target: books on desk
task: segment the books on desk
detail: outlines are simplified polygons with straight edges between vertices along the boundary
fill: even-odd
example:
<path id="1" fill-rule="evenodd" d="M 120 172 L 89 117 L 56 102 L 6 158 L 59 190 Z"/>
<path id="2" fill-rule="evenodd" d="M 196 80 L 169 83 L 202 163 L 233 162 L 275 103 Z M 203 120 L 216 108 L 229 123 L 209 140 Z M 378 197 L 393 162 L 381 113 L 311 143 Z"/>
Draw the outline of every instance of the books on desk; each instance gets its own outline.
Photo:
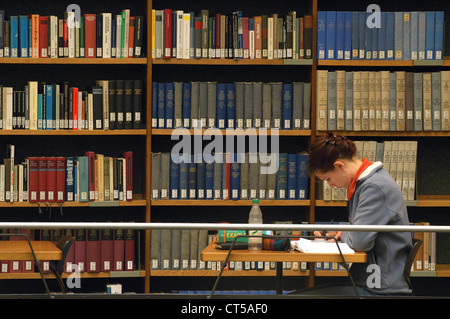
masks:
<path id="1" fill-rule="evenodd" d="M 298 251 L 306 253 L 340 253 L 339 249 L 343 254 L 351 254 L 355 253 L 354 250 L 349 247 L 347 243 L 338 242 L 336 246 L 336 242 L 330 242 L 323 240 L 311 240 L 303 238 L 299 238 L 301 239 L 291 241 L 291 248 Z M 339 244 L 339 248 L 338 250 L 338 246 Z"/>

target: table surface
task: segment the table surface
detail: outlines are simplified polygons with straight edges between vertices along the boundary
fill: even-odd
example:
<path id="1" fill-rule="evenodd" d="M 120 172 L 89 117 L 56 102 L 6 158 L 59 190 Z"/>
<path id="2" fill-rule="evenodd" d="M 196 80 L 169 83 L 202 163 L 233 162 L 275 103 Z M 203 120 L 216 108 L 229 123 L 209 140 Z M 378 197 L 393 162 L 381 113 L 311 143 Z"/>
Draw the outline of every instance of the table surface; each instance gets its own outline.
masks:
<path id="1" fill-rule="evenodd" d="M 33 260 L 34 258 L 27 240 L 14 240 L 12 241 L 0 241 L 0 260 Z M 55 246 L 52 242 L 48 241 L 31 241 L 32 246 L 38 260 L 60 260 L 62 257 L 62 251 Z"/>
<path id="2" fill-rule="evenodd" d="M 276 251 L 264 250 L 256 252 L 245 250 L 233 250 L 230 255 L 228 261 L 259 261 L 282 262 L 338 262 L 342 262 L 342 257 L 337 253 L 333 254 L 325 253 L 305 253 L 297 251 Z M 224 261 L 228 255 L 228 250 L 215 249 L 214 243 L 210 243 L 201 253 L 201 260 L 206 261 Z M 362 263 L 367 262 L 367 255 L 363 252 L 356 252 L 353 254 L 343 254 L 345 262 Z"/>

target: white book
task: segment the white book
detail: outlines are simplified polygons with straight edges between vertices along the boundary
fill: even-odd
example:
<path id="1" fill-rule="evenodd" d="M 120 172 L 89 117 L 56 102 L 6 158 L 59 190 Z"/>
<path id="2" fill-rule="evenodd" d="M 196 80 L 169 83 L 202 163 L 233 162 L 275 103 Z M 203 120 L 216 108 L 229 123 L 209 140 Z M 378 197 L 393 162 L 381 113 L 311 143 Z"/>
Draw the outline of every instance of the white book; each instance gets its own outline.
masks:
<path id="1" fill-rule="evenodd" d="M 120 15 L 116 15 L 116 57 L 119 58 L 121 57 L 121 51 L 122 53 L 121 47 L 122 43 L 121 45 L 122 37 L 121 39 L 122 29 L 122 15 L 118 14 Z"/>
<path id="2" fill-rule="evenodd" d="M 11 87 L 3 87 L 3 129 L 10 130 L 14 129 L 13 128 L 13 88 Z"/>
<path id="3" fill-rule="evenodd" d="M 298 251 L 306 253 L 335 253 L 339 254 L 341 252 L 344 254 L 353 254 L 356 252 L 351 248 L 349 247 L 347 243 L 340 242 L 336 244 L 336 242 L 329 242 L 325 240 L 310 240 L 305 238 L 301 238 L 298 240 L 291 240 L 291 248 Z"/>
<path id="4" fill-rule="evenodd" d="M 57 58 L 58 56 L 58 20 L 57 16 L 50 15 L 49 20 L 49 24 L 50 22 L 49 31 L 49 45 L 50 49 L 49 54 L 50 54 L 50 58 Z"/>
<path id="5" fill-rule="evenodd" d="M 29 120 L 30 130 L 37 130 L 37 117 L 38 95 L 38 82 L 36 81 L 30 81 L 28 82 L 29 90 Z"/>
<path id="6" fill-rule="evenodd" d="M 111 40 L 112 34 L 111 36 L 112 18 L 112 13 L 102 13 L 102 44 L 102 53 L 103 53 L 102 57 L 105 58 L 111 58 Z"/>
<path id="7" fill-rule="evenodd" d="M 182 26 L 183 24 L 182 44 L 182 50 L 183 48 L 182 54 L 182 58 L 185 59 L 189 59 L 190 57 L 190 40 L 191 42 L 190 35 L 190 31 L 191 17 L 190 13 L 184 13 L 183 16 L 183 21 Z"/>
<path id="8" fill-rule="evenodd" d="M 274 36 L 273 21 L 273 17 L 268 17 L 268 55 L 268 59 L 273 59 L 274 57 L 273 42 Z"/>
<path id="9" fill-rule="evenodd" d="M 92 93 L 88 93 L 88 102 L 87 100 L 88 106 L 88 128 L 89 130 L 93 130 L 94 128 L 93 109 L 93 95 Z"/>

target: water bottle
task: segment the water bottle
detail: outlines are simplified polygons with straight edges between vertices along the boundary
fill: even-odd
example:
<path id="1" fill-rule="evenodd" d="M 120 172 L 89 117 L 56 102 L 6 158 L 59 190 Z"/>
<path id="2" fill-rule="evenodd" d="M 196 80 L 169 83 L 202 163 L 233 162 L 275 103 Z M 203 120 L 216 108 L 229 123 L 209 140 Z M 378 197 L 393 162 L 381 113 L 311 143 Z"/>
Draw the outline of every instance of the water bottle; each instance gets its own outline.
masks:
<path id="1" fill-rule="evenodd" d="M 252 237 L 251 235 L 257 236 L 261 236 L 263 231 L 259 230 L 249 230 L 248 246 L 248 250 L 251 251 L 261 251 L 263 246 L 262 244 L 263 240 L 262 237 Z M 257 199 L 253 199 L 253 204 L 249 214 L 249 218 L 248 223 L 251 224 L 263 224 L 262 212 L 259 206 L 259 200 Z"/>

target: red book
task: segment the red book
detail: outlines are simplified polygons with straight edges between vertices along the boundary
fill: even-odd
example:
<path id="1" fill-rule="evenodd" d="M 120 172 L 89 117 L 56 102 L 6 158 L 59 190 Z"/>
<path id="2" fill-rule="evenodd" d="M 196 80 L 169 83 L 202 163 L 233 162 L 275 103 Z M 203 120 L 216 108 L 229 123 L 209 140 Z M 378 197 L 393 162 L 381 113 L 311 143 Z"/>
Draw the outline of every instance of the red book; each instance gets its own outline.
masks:
<path id="1" fill-rule="evenodd" d="M 80 272 L 85 272 L 86 268 L 85 269 L 86 255 L 86 230 L 84 229 L 76 229 L 75 232 L 75 240 L 74 244 L 75 248 L 74 255 L 74 264 L 78 266 L 78 267 L 79 268 L 74 270 Z"/>
<path id="2" fill-rule="evenodd" d="M 299 38 L 299 48 L 298 52 L 299 56 L 297 57 L 300 59 L 304 59 L 304 19 L 305 18 L 301 17 L 299 19 L 299 30 L 298 34 Z"/>
<path id="3" fill-rule="evenodd" d="M 255 16 L 254 19 L 254 39 L 255 37 L 254 44 L 255 51 L 253 56 L 257 59 L 262 58 L 262 17 L 260 16 Z"/>
<path id="4" fill-rule="evenodd" d="M 124 195 L 124 199 L 128 201 L 132 201 L 133 193 L 133 155 L 132 151 L 124 151 L 123 153 L 123 157 L 125 160 L 126 167 L 126 171 L 125 178 L 126 178 L 125 182 L 126 192 Z"/>
<path id="5" fill-rule="evenodd" d="M 41 202 L 46 202 L 47 200 L 47 158 L 45 157 L 38 157 L 39 173 L 39 177 L 38 182 L 39 188 L 38 201 Z"/>
<path id="6" fill-rule="evenodd" d="M 88 58 L 95 58 L 96 56 L 96 14 L 84 14 L 85 22 L 85 57 Z"/>
<path id="7" fill-rule="evenodd" d="M 72 105 L 72 129 L 74 130 L 78 130 L 78 88 L 74 87 L 72 89 L 71 87 Z"/>
<path id="8" fill-rule="evenodd" d="M 39 240 L 42 241 L 51 241 L 52 239 L 51 234 L 51 230 L 49 229 L 42 229 L 40 230 L 39 231 Z M 41 260 L 41 269 L 43 273 L 49 273 L 51 272 L 50 265 L 50 261 L 48 260 Z"/>
<path id="9" fill-rule="evenodd" d="M 216 45 L 215 49 L 216 49 L 215 57 L 217 58 L 221 58 L 220 45 L 220 35 L 221 27 L 220 29 L 221 14 L 217 14 L 215 15 L 216 23 L 216 32 L 215 36 L 216 40 Z"/>
<path id="10" fill-rule="evenodd" d="M 48 16 L 40 16 L 39 19 L 39 26 L 40 24 L 39 31 L 39 57 L 42 58 L 48 58 L 48 48 L 49 44 L 48 39 L 48 27 L 49 29 L 48 22 Z"/>
<path id="11" fill-rule="evenodd" d="M 95 152 L 91 151 L 86 151 L 85 150 L 84 155 L 88 157 L 88 170 L 89 174 L 88 181 L 89 197 L 89 201 L 94 201 L 95 199 L 95 178 L 96 174 L 95 169 Z"/>
<path id="12" fill-rule="evenodd" d="M 128 56 L 131 57 L 135 56 L 134 55 L 134 50 L 133 52 L 134 46 L 134 42 L 135 24 L 135 17 L 130 17 L 129 20 L 129 52 Z"/>
<path id="13" fill-rule="evenodd" d="M 67 273 L 74 272 L 75 270 L 73 266 L 75 262 L 75 241 L 70 248 L 66 257 L 66 259 L 63 268 L 63 272 Z M 63 233 L 66 237 L 67 236 L 75 237 L 75 233 L 74 230 L 70 229 L 64 229 Z"/>
<path id="14" fill-rule="evenodd" d="M 30 157 L 27 159 L 29 164 L 28 167 L 28 172 L 29 194 L 29 201 L 35 203 L 33 202 L 38 202 L 39 188 L 39 162 L 38 157 Z"/>
<path id="15" fill-rule="evenodd" d="M 29 14 L 28 18 L 31 20 L 31 54 L 30 54 L 32 58 L 39 58 L 39 27 L 40 29 L 39 22 L 39 15 L 37 14 Z"/>
<path id="16" fill-rule="evenodd" d="M 63 37 L 64 57 L 68 57 L 68 49 L 69 51 L 68 44 L 68 32 L 69 32 L 68 28 L 67 19 L 64 19 L 63 22 Z"/>
<path id="17" fill-rule="evenodd" d="M 135 268 L 135 263 L 134 265 L 135 257 L 135 233 L 133 229 L 128 229 L 126 230 L 125 239 L 125 247 L 124 256 L 125 270 L 128 271 L 133 271 Z"/>
<path id="18" fill-rule="evenodd" d="M 87 229 L 86 252 L 86 272 L 100 272 L 100 266 L 101 262 L 100 257 L 100 229 Z"/>
<path id="19" fill-rule="evenodd" d="M 101 264 L 100 265 L 100 271 L 102 272 L 111 271 L 113 268 L 114 246 L 114 230 L 110 229 L 102 229 L 100 232 L 100 253 L 101 251 L 100 260 Z"/>
<path id="20" fill-rule="evenodd" d="M 248 59 L 249 57 L 249 19 L 248 17 L 244 17 L 242 18 L 243 40 L 243 56 L 241 56 L 245 59 Z"/>
<path id="21" fill-rule="evenodd" d="M 56 157 L 47 157 L 47 184 L 46 182 L 47 188 L 47 202 L 55 202 L 56 200 Z"/>
<path id="22" fill-rule="evenodd" d="M 10 261 L 6 260 L 2 260 L 1 262 L 0 260 L 0 273 L 8 273 L 9 271 L 10 265 Z"/>
<path id="23" fill-rule="evenodd" d="M 172 52 L 172 10 L 170 9 L 164 9 L 164 19 L 165 23 L 164 28 L 164 39 L 165 37 L 164 46 L 164 52 L 163 54 L 164 58 L 171 58 Z"/>
<path id="24" fill-rule="evenodd" d="M 116 229 L 114 232 L 114 252 L 113 267 L 112 271 L 123 271 L 124 269 L 123 265 L 124 261 L 124 231 L 121 229 Z"/>
<path id="25" fill-rule="evenodd" d="M 57 157 L 56 160 L 56 201 L 59 202 L 64 202 L 65 200 L 65 184 L 66 180 L 65 173 L 65 165 L 66 161 L 65 157 Z"/>

